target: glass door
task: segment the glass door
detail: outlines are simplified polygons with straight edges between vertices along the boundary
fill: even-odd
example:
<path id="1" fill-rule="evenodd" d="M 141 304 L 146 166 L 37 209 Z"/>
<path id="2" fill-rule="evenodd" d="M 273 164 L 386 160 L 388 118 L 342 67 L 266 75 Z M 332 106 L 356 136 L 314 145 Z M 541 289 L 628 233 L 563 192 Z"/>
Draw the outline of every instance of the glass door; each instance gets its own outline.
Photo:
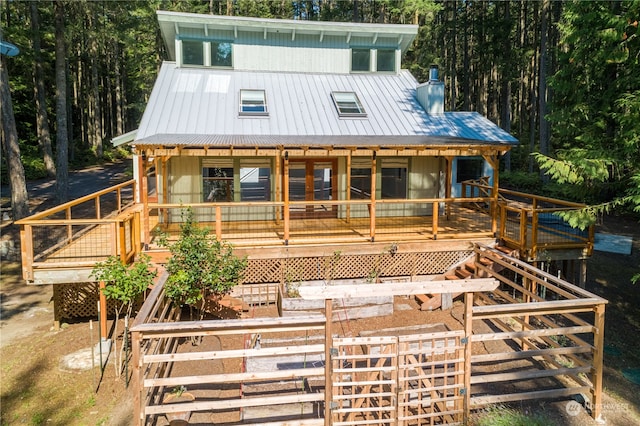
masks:
<path id="1" fill-rule="evenodd" d="M 289 167 L 289 197 L 290 201 L 330 201 L 337 199 L 336 174 L 337 164 L 336 160 L 308 160 L 290 160 Z M 290 211 L 292 217 L 299 218 L 312 218 L 333 217 L 337 217 L 337 206 L 329 204 L 313 203 L 315 204 L 292 206 Z"/>

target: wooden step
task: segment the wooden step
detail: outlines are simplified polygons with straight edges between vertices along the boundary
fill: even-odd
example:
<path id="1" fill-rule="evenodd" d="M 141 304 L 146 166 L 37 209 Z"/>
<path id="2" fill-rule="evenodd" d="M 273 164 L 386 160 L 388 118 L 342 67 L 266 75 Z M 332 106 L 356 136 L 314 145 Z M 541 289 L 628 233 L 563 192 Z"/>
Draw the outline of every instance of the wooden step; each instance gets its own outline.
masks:
<path id="1" fill-rule="evenodd" d="M 512 255 L 515 251 L 516 250 L 505 246 L 499 245 L 498 245 L 494 248 L 508 255 Z"/>
<path id="2" fill-rule="evenodd" d="M 464 269 L 475 275 L 478 271 L 478 268 L 475 262 L 475 260 L 473 260 L 466 262 L 464 265 Z"/>
<path id="3" fill-rule="evenodd" d="M 422 304 L 421 305 L 420 309 L 423 311 L 431 311 L 437 309 L 441 307 L 441 297 L 440 293 L 435 295 L 431 295 L 431 296 L 427 302 Z"/>
<path id="4" fill-rule="evenodd" d="M 460 278 L 453 272 L 449 272 L 451 273 L 448 273 L 444 276 L 446 280 L 457 280 Z"/>
<path id="5" fill-rule="evenodd" d="M 428 302 L 432 299 L 431 298 L 429 295 L 423 294 L 415 294 L 414 296 L 416 301 L 420 304 L 421 308 L 423 304 L 430 303 Z"/>
<path id="6" fill-rule="evenodd" d="M 459 268 L 458 267 L 455 271 L 455 273 L 459 278 L 457 279 L 466 279 L 471 278 L 473 274 L 469 271 L 465 269 Z"/>
<path id="7" fill-rule="evenodd" d="M 487 258 L 483 257 L 482 256 L 479 260 L 479 264 L 480 263 L 485 266 L 489 267 L 493 265 L 494 263 L 493 261 Z"/>

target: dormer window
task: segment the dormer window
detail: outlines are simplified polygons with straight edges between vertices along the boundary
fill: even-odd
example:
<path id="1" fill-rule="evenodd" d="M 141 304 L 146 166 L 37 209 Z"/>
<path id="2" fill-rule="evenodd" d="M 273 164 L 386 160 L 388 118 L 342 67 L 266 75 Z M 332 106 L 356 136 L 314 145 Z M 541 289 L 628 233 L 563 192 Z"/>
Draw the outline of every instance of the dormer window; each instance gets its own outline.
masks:
<path id="1" fill-rule="evenodd" d="M 337 92 L 335 91 L 331 93 L 332 98 L 340 117 L 366 117 L 367 115 L 355 92 Z"/>
<path id="2" fill-rule="evenodd" d="M 240 109 L 239 111 L 240 115 L 268 115 L 266 100 L 266 95 L 264 90 L 243 90 L 240 91 Z"/>

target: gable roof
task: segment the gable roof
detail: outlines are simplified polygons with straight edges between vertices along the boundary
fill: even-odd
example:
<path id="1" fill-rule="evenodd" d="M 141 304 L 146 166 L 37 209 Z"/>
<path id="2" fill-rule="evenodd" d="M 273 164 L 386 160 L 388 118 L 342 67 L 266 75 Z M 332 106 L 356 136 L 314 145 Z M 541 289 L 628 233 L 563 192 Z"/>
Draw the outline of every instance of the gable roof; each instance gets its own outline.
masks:
<path id="1" fill-rule="evenodd" d="M 166 61 L 162 66 L 137 133 L 135 145 L 169 145 L 218 146 L 243 145 L 260 146 L 343 145 L 347 146 L 404 145 L 424 145 L 462 143 L 475 143 L 497 145 L 518 143 L 516 139 L 484 117 L 474 112 L 446 112 L 442 114 L 427 114 L 415 98 L 417 82 L 407 69 L 395 74 L 370 73 L 356 74 L 328 74 L 257 72 L 200 68 L 180 68 Z M 265 116 L 245 116 L 239 114 L 239 94 L 241 89 L 265 89 L 269 114 Z M 354 117 L 340 117 L 331 97 L 331 91 L 352 91 L 357 94 L 367 114 L 366 118 Z"/>

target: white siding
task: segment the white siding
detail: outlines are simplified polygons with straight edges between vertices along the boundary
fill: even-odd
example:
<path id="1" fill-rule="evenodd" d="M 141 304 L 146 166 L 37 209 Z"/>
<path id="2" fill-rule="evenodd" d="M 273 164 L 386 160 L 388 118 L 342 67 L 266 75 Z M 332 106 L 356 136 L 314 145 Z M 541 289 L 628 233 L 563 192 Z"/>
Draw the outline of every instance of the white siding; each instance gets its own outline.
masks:
<path id="1" fill-rule="evenodd" d="M 259 71 L 298 72 L 337 73 L 348 73 L 350 65 L 350 49 L 299 47 L 272 46 L 234 44 L 234 68 L 238 70 Z"/>

